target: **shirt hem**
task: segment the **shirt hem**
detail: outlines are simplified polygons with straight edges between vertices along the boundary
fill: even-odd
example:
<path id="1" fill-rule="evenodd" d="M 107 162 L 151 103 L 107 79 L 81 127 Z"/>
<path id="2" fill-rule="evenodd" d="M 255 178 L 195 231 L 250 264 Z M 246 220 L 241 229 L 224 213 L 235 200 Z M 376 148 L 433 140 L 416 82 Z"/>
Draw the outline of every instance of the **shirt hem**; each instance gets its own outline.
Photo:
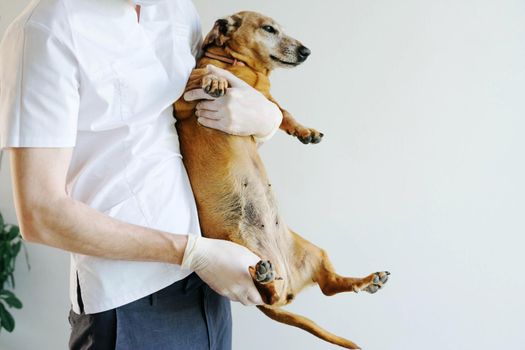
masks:
<path id="1" fill-rule="evenodd" d="M 90 303 L 83 298 L 84 310 L 85 314 L 90 314 L 102 312 L 122 306 L 154 293 L 172 284 L 185 278 L 193 272 L 189 270 L 180 270 L 178 271 L 170 271 L 157 277 L 162 280 L 157 284 L 149 285 L 149 288 L 144 288 L 124 295 L 120 295 L 116 298 L 107 299 L 103 302 L 97 303 Z M 73 310 L 79 314 L 80 314 L 80 310 L 76 301 L 71 300 Z"/>

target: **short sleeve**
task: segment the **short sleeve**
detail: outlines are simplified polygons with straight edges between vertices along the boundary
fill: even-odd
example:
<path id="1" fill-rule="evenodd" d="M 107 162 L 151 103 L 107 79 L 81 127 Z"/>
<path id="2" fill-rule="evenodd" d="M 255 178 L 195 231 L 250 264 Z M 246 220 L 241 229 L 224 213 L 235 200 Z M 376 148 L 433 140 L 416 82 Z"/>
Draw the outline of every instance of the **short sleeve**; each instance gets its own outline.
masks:
<path id="1" fill-rule="evenodd" d="M 0 148 L 19 147 L 74 147 L 76 142 L 79 100 L 78 64 L 71 47 L 61 41 L 45 27 L 37 23 L 28 22 L 21 24 L 15 24 L 10 27 L 0 45 Z"/>

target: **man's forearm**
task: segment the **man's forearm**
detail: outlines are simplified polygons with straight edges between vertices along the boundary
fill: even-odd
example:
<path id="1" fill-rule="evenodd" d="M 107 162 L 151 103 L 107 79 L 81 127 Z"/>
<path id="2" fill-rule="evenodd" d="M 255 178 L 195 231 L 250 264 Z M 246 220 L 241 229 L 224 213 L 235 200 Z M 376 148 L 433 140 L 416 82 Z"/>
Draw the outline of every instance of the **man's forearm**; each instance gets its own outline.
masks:
<path id="1" fill-rule="evenodd" d="M 45 203 L 36 208 L 32 208 L 31 214 L 19 219 L 25 237 L 31 241 L 78 253 L 111 259 L 153 261 L 181 264 L 187 240 L 186 235 L 174 234 L 127 223 L 111 217 L 69 197 L 62 197 L 50 203 Z"/>

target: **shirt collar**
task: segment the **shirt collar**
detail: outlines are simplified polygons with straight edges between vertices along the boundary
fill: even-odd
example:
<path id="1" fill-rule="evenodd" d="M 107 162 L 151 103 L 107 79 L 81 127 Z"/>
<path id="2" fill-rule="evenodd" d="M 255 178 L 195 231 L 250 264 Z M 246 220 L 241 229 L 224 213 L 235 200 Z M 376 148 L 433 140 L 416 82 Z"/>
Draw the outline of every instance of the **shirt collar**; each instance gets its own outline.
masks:
<path id="1" fill-rule="evenodd" d="M 132 1 L 135 5 L 146 6 L 157 5 L 162 3 L 166 1 L 167 0 L 132 0 Z"/>

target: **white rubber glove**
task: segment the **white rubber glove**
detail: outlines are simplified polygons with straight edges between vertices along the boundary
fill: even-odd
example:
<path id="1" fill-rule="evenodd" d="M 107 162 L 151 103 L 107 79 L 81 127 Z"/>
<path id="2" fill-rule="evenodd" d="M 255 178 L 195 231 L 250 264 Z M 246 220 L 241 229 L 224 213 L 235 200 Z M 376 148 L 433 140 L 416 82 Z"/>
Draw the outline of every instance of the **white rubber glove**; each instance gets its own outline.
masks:
<path id="1" fill-rule="evenodd" d="M 215 291 L 231 300 L 240 302 L 244 305 L 260 305 L 264 304 L 259 293 L 256 288 L 248 270 L 248 266 L 256 266 L 254 265 L 262 259 L 243 246 L 225 240 L 213 239 L 192 235 L 188 235 L 188 241 L 182 261 L 181 267 L 185 269 L 189 269 L 197 273 L 202 280 Z"/>
<path id="2" fill-rule="evenodd" d="M 277 105 L 270 101 L 261 93 L 233 74 L 225 70 L 209 64 L 207 68 L 209 72 L 217 76 L 225 78 L 228 81 L 229 85 L 225 95 L 217 98 L 210 96 L 202 89 L 190 90 L 184 94 L 185 101 L 203 100 L 196 105 L 196 115 L 200 124 L 204 126 L 220 130 L 230 134 L 244 136 L 253 135 L 257 142 L 262 142 L 272 137 L 274 133 L 278 130 L 282 120 L 282 114 Z"/>

